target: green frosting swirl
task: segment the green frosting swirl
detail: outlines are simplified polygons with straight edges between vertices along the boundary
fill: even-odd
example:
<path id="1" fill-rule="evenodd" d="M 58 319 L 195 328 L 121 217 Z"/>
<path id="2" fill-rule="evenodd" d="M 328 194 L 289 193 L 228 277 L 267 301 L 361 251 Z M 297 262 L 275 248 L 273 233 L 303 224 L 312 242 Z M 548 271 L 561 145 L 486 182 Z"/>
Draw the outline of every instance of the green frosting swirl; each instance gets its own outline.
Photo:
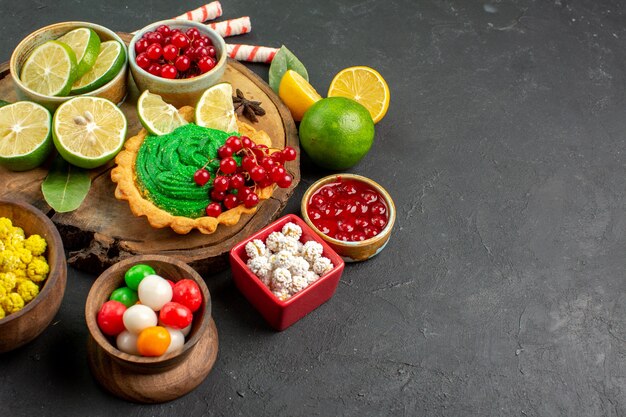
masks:
<path id="1" fill-rule="evenodd" d="M 230 134 L 222 131 L 198 126 L 194 124 L 188 124 L 178 128 L 167 135 L 146 137 L 138 152 L 135 164 L 138 185 L 144 196 L 160 208 L 174 215 L 195 218 L 205 215 L 205 208 L 211 201 L 208 194 L 213 185 L 213 179 L 219 166 L 217 155 L 218 148 L 223 145 Z M 205 168 L 211 172 L 211 180 L 201 187 L 194 182 L 194 173 L 212 159 L 216 159 Z M 239 165 L 239 157 L 235 157 Z"/>

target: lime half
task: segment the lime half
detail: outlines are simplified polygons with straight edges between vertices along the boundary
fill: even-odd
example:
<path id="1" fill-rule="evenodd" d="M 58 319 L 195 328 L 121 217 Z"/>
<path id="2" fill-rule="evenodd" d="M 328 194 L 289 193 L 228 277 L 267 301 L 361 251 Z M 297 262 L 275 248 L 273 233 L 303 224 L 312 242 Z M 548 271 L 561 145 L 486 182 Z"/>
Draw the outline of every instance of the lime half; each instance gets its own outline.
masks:
<path id="1" fill-rule="evenodd" d="M 236 132 L 238 128 L 232 98 L 232 86 L 228 83 L 220 83 L 211 87 L 205 91 L 198 102 L 195 111 L 196 124 L 200 126 L 221 130 L 227 132 Z"/>
<path id="2" fill-rule="evenodd" d="M 79 78 L 89 71 L 96 62 L 100 51 L 100 39 L 94 30 L 87 28 L 79 28 L 69 32 L 57 39 L 59 41 L 68 45 L 75 52 L 78 67 L 77 70 L 76 77 Z"/>
<path id="3" fill-rule="evenodd" d="M 51 130 L 51 116 L 47 109 L 40 105 L 35 103 L 24 101 L 6 105 L 0 108 L 0 164 L 14 171 L 23 171 L 37 167 L 44 161 L 52 149 Z"/>
<path id="4" fill-rule="evenodd" d="M 147 90 L 141 94 L 138 100 L 137 107 L 139 120 L 149 133 L 155 135 L 164 135 L 170 133 L 178 127 L 187 124 L 174 106 L 165 102 L 160 95 L 151 93 Z"/>
<path id="5" fill-rule="evenodd" d="M 77 66 L 75 54 L 69 46 L 56 40 L 52 40 L 44 43 L 36 48 L 27 59 L 21 71 L 20 79 L 26 87 L 40 94 L 51 96 L 65 96 L 69 94 L 72 84 L 76 77 L 76 70 Z"/>
<path id="6" fill-rule="evenodd" d="M 83 94 L 99 88 L 110 81 L 120 72 L 124 65 L 126 58 L 126 53 L 125 48 L 118 42 L 113 40 L 104 42 L 100 46 L 100 52 L 94 65 L 80 78 L 76 81 L 72 87 L 71 94 Z"/>
<path id="7" fill-rule="evenodd" d="M 121 110 L 110 101 L 102 98 L 94 97 L 76 97 L 64 103 L 56 110 L 53 120 L 53 136 L 54 144 L 61 155 L 68 162 L 81 168 L 90 169 L 103 165 L 114 157 L 121 149 L 125 139 L 127 127 L 127 121 Z"/>

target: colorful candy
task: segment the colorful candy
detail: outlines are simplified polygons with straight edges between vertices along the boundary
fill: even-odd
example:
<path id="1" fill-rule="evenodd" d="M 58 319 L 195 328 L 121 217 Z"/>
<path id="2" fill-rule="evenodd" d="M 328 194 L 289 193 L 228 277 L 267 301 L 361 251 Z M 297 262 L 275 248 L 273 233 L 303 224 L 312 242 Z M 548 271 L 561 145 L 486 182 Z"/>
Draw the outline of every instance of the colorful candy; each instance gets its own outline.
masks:
<path id="1" fill-rule="evenodd" d="M 118 301 L 110 300 L 103 304 L 97 316 L 97 321 L 102 332 L 110 336 L 115 336 L 125 330 L 125 325 L 123 321 L 123 318 L 127 309 L 125 305 Z"/>
<path id="2" fill-rule="evenodd" d="M 174 282 L 156 274 L 154 269 L 148 265 L 140 264 L 132 267 L 125 274 L 126 286 L 118 288 L 111 293 L 110 299 L 101 306 L 97 316 L 97 323 L 104 334 L 115 337 L 116 346 L 121 351 L 131 355 L 156 356 L 181 350 L 185 342 L 185 338 L 191 331 L 193 319 L 193 312 L 198 310 L 202 304 L 202 292 L 197 283 L 189 279 L 184 279 Z"/>

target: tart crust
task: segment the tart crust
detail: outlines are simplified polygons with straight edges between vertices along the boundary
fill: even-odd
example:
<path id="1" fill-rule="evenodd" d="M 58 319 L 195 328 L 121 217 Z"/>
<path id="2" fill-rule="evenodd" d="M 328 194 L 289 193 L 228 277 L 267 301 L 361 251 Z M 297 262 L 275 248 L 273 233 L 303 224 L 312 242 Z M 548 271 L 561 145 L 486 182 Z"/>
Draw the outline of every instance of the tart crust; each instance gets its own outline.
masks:
<path id="1" fill-rule="evenodd" d="M 115 158 L 116 167 L 111 170 L 111 180 L 116 183 L 115 197 L 119 200 L 127 200 L 134 216 L 145 216 L 152 227 L 157 228 L 171 227 L 173 231 L 179 234 L 186 234 L 197 228 L 202 234 L 211 234 L 215 232 L 219 224 L 230 226 L 237 224 L 242 214 L 252 214 L 256 212 L 258 207 L 250 208 L 240 205 L 232 209 L 222 212 L 217 218 L 205 216 L 193 219 L 181 216 L 175 216 L 157 206 L 145 197 L 137 185 L 135 167 L 135 162 L 139 148 L 147 135 L 147 131 L 143 128 L 139 133 L 126 141 L 124 148 Z M 271 140 L 267 133 L 256 129 L 245 123 L 238 121 L 239 134 L 249 137 L 253 142 L 271 147 Z M 189 122 L 193 121 L 194 113 L 193 107 L 186 106 L 179 109 L 179 113 Z M 260 200 L 267 200 L 272 194 L 274 185 L 256 191 Z"/>

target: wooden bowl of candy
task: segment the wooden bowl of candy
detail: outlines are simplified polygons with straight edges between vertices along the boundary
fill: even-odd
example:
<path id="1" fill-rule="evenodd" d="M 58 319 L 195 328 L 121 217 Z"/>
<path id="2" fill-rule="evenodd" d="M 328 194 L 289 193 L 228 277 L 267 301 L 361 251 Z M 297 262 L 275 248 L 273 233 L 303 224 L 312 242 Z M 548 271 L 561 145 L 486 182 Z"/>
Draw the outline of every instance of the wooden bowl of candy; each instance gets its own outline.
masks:
<path id="1" fill-rule="evenodd" d="M 353 262 L 366 260 L 381 252 L 390 238 L 396 216 L 395 206 L 389 193 L 380 185 L 371 179 L 356 174 L 337 174 L 322 178 L 308 188 L 301 201 L 301 209 L 303 220 L 347 262 Z"/>
<path id="2" fill-rule="evenodd" d="M 275 330 L 284 330 L 330 299 L 335 291 L 344 268 L 344 261 L 297 216 L 290 214 L 277 220 L 258 232 L 234 246 L 230 253 L 230 261 L 234 281 L 237 287 Z"/>
<path id="3" fill-rule="evenodd" d="M 67 270 L 63 245 L 57 229 L 46 215 L 29 204 L 15 201 L 0 200 L 0 286 L 0 353 L 15 349 L 31 341 L 44 331 L 54 318 L 61 304 L 66 286 Z"/>
<path id="4" fill-rule="evenodd" d="M 156 255 L 143 255 L 125 259 L 103 272 L 93 284 L 86 301 L 85 316 L 90 335 L 88 343 L 88 357 L 91 371 L 102 386 L 114 394 L 131 401 L 150 403 L 169 401 L 188 393 L 203 381 L 210 371 L 216 359 L 218 347 L 217 331 L 211 316 L 211 303 L 209 291 L 200 275 L 185 263 L 171 257 Z"/>
<path id="5" fill-rule="evenodd" d="M 178 107 L 186 105 L 195 106 L 206 89 L 220 82 L 226 68 L 227 58 L 225 40 L 216 32 L 206 25 L 192 21 L 174 20 L 165 20 L 148 25 L 136 32 L 129 45 L 129 59 L 130 71 L 137 86 L 140 91 L 148 90 L 159 95 L 168 103 Z"/>
<path id="6" fill-rule="evenodd" d="M 30 34 L 19 43 L 14 50 L 10 59 L 10 72 L 18 99 L 36 102 L 53 111 L 64 102 L 77 95 L 95 96 L 105 98 L 117 104 L 123 101 L 126 95 L 127 54 L 126 47 L 122 39 L 113 31 L 103 26 L 88 22 L 69 21 L 57 23 L 41 28 Z M 75 61 L 75 67 L 72 73 L 71 87 L 63 88 L 53 94 L 44 93 L 37 87 L 38 83 L 33 81 L 34 76 L 24 80 L 25 66 L 38 49 L 50 41 L 57 42 L 61 40 L 71 43 L 69 39 L 62 39 L 66 34 L 79 29 L 89 31 L 91 37 L 87 43 L 91 44 L 84 51 L 97 48 L 98 52 L 84 52 L 82 59 L 74 54 Z M 42 51 L 40 55 L 51 57 L 60 63 L 65 55 L 57 43 L 51 51 Z M 103 50 L 107 52 L 102 54 L 103 60 L 117 52 L 116 59 L 104 65 L 107 69 L 99 70 L 101 66 L 97 60 Z M 59 52 L 61 57 L 55 56 Z M 81 76 L 85 76 L 82 83 Z M 91 67 L 94 71 L 90 72 Z"/>

